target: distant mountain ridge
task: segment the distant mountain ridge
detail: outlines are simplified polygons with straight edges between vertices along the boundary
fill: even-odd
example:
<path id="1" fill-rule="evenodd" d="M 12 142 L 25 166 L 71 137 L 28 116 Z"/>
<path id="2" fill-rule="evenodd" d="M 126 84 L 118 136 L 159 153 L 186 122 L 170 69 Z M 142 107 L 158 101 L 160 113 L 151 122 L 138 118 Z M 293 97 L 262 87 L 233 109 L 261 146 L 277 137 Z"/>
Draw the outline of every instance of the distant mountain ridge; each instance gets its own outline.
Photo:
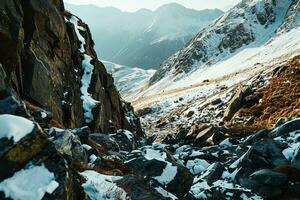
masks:
<path id="1" fill-rule="evenodd" d="M 103 8 L 92 5 L 82 5 L 78 6 L 69 4 L 65 4 L 67 9 L 80 16 L 89 24 L 94 37 L 97 53 L 101 59 L 111 61 L 115 63 L 132 67 L 140 67 L 145 69 L 158 68 L 161 62 L 180 49 L 198 32 L 209 25 L 216 19 L 224 13 L 220 10 L 216 9 L 213 10 L 209 9 L 200 11 L 186 8 L 180 4 L 172 3 L 163 6 L 154 11 L 142 9 L 132 13 L 122 11 L 116 8 L 110 7 Z"/>
<path id="2" fill-rule="evenodd" d="M 165 77 L 170 77 L 176 81 L 198 69 L 208 67 L 231 56 L 245 48 L 261 46 L 273 37 L 275 37 L 281 33 L 289 31 L 294 27 L 298 27 L 300 23 L 299 6 L 299 0 L 288 0 L 284 1 L 274 0 L 244 0 L 226 13 L 213 24 L 197 34 L 185 47 L 173 55 L 162 63 L 160 68 L 151 79 L 151 85 L 159 81 Z"/>

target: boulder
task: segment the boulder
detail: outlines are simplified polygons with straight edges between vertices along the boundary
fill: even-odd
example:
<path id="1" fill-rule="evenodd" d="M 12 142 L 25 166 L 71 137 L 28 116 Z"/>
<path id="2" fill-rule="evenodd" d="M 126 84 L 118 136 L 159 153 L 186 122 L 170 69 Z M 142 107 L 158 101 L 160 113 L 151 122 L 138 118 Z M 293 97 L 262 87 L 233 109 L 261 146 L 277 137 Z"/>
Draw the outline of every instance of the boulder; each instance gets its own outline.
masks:
<path id="1" fill-rule="evenodd" d="M 53 192 L 52 194 L 45 194 L 44 199 L 76 199 L 89 200 L 87 195 L 81 186 L 84 180 L 78 173 L 77 169 L 72 167 L 68 161 L 59 153 L 53 145 L 49 145 L 48 147 L 43 150 L 40 154 L 31 161 L 32 164 L 37 165 L 44 165 L 49 171 L 53 173 L 55 177 L 55 181 L 57 181 L 59 185 Z"/>
<path id="2" fill-rule="evenodd" d="M 203 130 L 208 128 L 210 126 L 207 124 L 202 124 L 198 125 L 192 125 L 189 130 L 188 134 L 185 136 L 188 138 L 195 138 L 199 133 L 199 132 L 203 131 Z"/>
<path id="3" fill-rule="evenodd" d="M 288 162 L 282 153 L 282 151 L 278 145 L 274 140 L 270 139 L 266 139 L 258 142 L 251 147 L 246 156 L 247 159 L 251 162 L 253 167 L 257 169 L 258 168 L 271 168 L 282 165 L 288 164 Z"/>
<path id="4" fill-rule="evenodd" d="M 71 131 L 66 130 L 62 130 L 64 131 L 61 131 L 51 139 L 54 144 L 57 151 L 64 155 L 70 156 L 69 157 L 73 160 L 78 162 L 87 163 L 88 161 L 88 156 L 86 151 L 83 147 L 78 136 L 74 135 Z"/>
<path id="5" fill-rule="evenodd" d="M 243 142 L 243 144 L 248 145 L 252 144 L 257 142 L 265 137 L 267 137 L 269 132 L 267 129 L 263 129 L 253 134 L 246 138 Z"/>
<path id="6" fill-rule="evenodd" d="M 44 149 L 48 146 L 49 142 L 46 134 L 40 129 L 38 125 L 35 126 L 31 133 L 28 134 L 16 143 L 12 140 L 9 140 L 5 138 L 0 138 L 0 181 L 10 176 L 15 172 L 20 169 L 27 163 L 36 156 Z"/>
<path id="7" fill-rule="evenodd" d="M 270 133 L 270 136 L 274 138 L 277 137 L 293 132 L 297 130 L 300 130 L 300 118 L 297 118 L 293 120 L 287 122 L 275 129 Z"/>
<path id="8" fill-rule="evenodd" d="M 204 142 L 213 135 L 215 134 L 217 135 L 220 130 L 219 128 L 211 126 L 212 127 L 209 127 L 205 129 L 198 133 L 195 139 L 195 144 L 200 144 Z"/>
<path id="9" fill-rule="evenodd" d="M 223 118 L 226 122 L 227 121 L 231 120 L 234 115 L 240 108 L 241 107 L 243 98 L 244 98 L 250 94 L 251 94 L 251 90 L 250 87 L 243 87 L 245 88 L 240 88 L 232 98 L 226 110 L 225 111 Z"/>
<path id="10" fill-rule="evenodd" d="M 265 185 L 277 187 L 285 185 L 287 183 L 288 179 L 286 175 L 282 173 L 274 171 L 270 169 L 262 169 L 260 170 L 259 170 L 250 175 L 250 178 L 258 183 L 262 185 Z"/>
<path id="11" fill-rule="evenodd" d="M 113 154 L 111 155 L 106 155 L 102 156 L 93 163 L 93 169 L 96 171 L 101 173 L 101 174 L 117 176 L 122 176 L 130 173 L 130 170 L 126 167 L 125 166 L 121 157 L 118 156 L 120 155 Z"/>
<path id="12" fill-rule="evenodd" d="M 136 139 L 134 135 L 134 134 L 129 131 L 125 130 L 118 130 L 116 134 L 114 134 L 110 135 L 111 138 L 116 141 L 121 151 L 131 151 L 137 148 Z"/>
<path id="13" fill-rule="evenodd" d="M 6 199 L 5 196 L 12 197 L 11 195 L 16 195 L 17 191 L 21 191 L 28 195 L 42 195 L 43 199 L 78 199 L 87 200 L 87 197 L 81 186 L 82 180 L 74 169 L 70 167 L 69 162 L 63 157 L 61 152 L 58 152 L 54 144 L 49 141 L 47 136 L 36 123 L 32 131 L 18 141 L 13 140 L 9 140 L 5 138 L 0 138 L 0 183 L 7 183 L 4 190 L 2 186 L 0 193 L 0 199 Z M 46 184 L 50 184 L 44 195 L 43 193 L 44 189 L 38 189 L 27 185 L 31 183 L 40 187 Z M 49 183 L 48 176 L 52 176 L 53 180 Z M 9 182 L 17 179 L 18 183 Z M 49 173 L 45 176 L 41 171 Z M 38 174 L 31 170 L 37 169 Z M 79 155 L 71 155 L 75 157 Z M 32 179 L 33 182 L 29 181 Z"/>
<path id="14" fill-rule="evenodd" d="M 169 192 L 175 195 L 179 198 L 185 196 L 188 192 L 193 182 L 193 177 L 189 170 L 182 165 L 176 162 L 172 156 L 167 152 L 161 149 L 154 149 L 151 147 L 145 147 L 139 151 L 132 153 L 125 162 L 125 166 L 131 169 L 132 173 L 136 174 L 143 177 L 149 181 L 154 181 L 156 182 Z"/>
<path id="15" fill-rule="evenodd" d="M 293 199 L 294 198 L 295 200 L 299 199 L 300 195 L 300 184 L 299 182 L 294 184 L 288 185 L 288 186 L 286 190 L 285 191 L 286 196 Z"/>
<path id="16" fill-rule="evenodd" d="M 274 171 L 270 169 L 262 169 L 257 171 L 250 175 L 250 179 L 254 181 L 253 186 L 252 184 L 252 189 L 265 198 L 269 199 L 272 198 L 272 199 L 278 197 L 283 194 L 284 188 L 288 183 L 288 179 L 286 175 L 282 173 Z"/>
<path id="17" fill-rule="evenodd" d="M 254 189 L 254 191 L 264 198 L 267 199 L 276 199 L 280 197 L 283 193 L 283 192 L 281 188 L 272 186 L 258 185 L 256 189 Z"/>
<path id="18" fill-rule="evenodd" d="M 285 174 L 287 176 L 289 181 L 294 182 L 300 182 L 300 170 L 290 165 L 280 165 L 282 166 L 278 166 L 272 170 Z"/>
<path id="19" fill-rule="evenodd" d="M 91 132 L 90 128 L 87 126 L 80 128 L 73 129 L 69 130 L 76 135 L 79 136 L 80 139 L 82 143 L 86 143 L 86 142 L 88 139 Z"/>

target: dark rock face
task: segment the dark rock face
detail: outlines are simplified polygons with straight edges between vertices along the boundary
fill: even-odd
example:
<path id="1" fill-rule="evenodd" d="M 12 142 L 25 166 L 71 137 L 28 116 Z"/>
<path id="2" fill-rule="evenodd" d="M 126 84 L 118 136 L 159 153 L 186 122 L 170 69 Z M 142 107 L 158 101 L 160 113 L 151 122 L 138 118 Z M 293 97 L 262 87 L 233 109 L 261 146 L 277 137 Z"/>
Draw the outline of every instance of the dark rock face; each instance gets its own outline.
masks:
<path id="1" fill-rule="evenodd" d="M 131 123 L 126 118 L 127 113 L 132 111 L 132 107 L 121 100 L 118 92 L 113 84 L 113 79 L 106 71 L 104 65 L 99 61 L 93 48 L 94 44 L 88 27 L 83 22 L 79 21 L 86 31 L 81 33 L 85 40 L 85 49 L 88 55 L 92 56 L 92 63 L 94 67 L 91 83 L 88 88 L 89 92 L 94 99 L 101 102 L 97 107 L 93 109 L 94 121 L 88 124 L 85 123 L 80 90 L 83 71 L 82 67 L 83 55 L 79 52 L 80 42 L 75 33 L 74 26 L 70 23 L 64 20 L 72 15 L 64 13 L 64 8 L 62 0 L 53 1 L 31 0 L 27 2 L 3 0 L 0 4 L 1 13 L 0 14 L 0 40 L 3 41 L 0 46 L 0 62 L 4 70 L 1 70 L 1 76 L 6 75 L 5 82 L 13 87 L 22 100 L 26 100 L 27 104 L 40 107 L 52 114 L 52 122 L 62 127 L 74 128 L 85 125 L 89 125 L 93 131 L 98 131 L 106 133 L 114 132 L 119 129 L 128 129 L 133 132 L 141 132 L 138 119 L 133 114 Z"/>

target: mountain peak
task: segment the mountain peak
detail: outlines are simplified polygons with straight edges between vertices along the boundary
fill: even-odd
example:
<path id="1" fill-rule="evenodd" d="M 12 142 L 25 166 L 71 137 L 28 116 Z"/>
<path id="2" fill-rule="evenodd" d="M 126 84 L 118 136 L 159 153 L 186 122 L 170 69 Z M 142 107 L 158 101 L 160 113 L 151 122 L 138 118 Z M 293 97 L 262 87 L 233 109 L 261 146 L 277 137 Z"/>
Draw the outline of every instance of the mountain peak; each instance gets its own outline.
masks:
<path id="1" fill-rule="evenodd" d="M 202 31 L 193 39 L 183 49 L 172 56 L 161 65 L 161 67 L 152 78 L 150 82 L 154 83 L 169 75 L 176 78 L 177 81 L 182 77 L 187 76 L 195 70 L 214 64 L 237 53 L 248 46 L 259 46 L 265 43 L 273 37 L 275 37 L 277 32 L 281 31 L 280 26 L 285 30 L 289 27 L 293 27 L 297 22 L 296 18 L 298 11 L 298 1 L 287 0 L 289 1 L 269 0 L 244 0 L 238 4 L 227 12 L 213 24 Z M 292 21 L 288 23 L 284 23 L 287 21 Z"/>
<path id="2" fill-rule="evenodd" d="M 161 6 L 157 9 L 155 10 L 156 12 L 170 10 L 174 10 L 172 11 L 187 9 L 187 8 L 182 5 L 178 3 L 168 3 L 170 4 L 165 4 Z"/>

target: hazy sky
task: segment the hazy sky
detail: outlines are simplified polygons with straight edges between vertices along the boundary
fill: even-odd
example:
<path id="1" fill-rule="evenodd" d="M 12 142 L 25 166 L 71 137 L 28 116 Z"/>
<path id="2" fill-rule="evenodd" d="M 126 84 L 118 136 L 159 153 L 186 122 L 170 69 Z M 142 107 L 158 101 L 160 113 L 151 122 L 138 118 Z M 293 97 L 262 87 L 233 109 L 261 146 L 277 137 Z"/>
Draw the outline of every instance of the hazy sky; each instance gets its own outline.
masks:
<path id="1" fill-rule="evenodd" d="M 111 6 L 116 7 L 124 11 L 135 11 L 141 8 L 147 8 L 153 10 L 159 7 L 164 4 L 175 2 L 184 5 L 185 7 L 197 9 L 213 8 L 226 9 L 237 3 L 242 0 L 65 0 L 65 2 L 67 2 L 75 4 L 95 4 L 101 7 Z"/>

